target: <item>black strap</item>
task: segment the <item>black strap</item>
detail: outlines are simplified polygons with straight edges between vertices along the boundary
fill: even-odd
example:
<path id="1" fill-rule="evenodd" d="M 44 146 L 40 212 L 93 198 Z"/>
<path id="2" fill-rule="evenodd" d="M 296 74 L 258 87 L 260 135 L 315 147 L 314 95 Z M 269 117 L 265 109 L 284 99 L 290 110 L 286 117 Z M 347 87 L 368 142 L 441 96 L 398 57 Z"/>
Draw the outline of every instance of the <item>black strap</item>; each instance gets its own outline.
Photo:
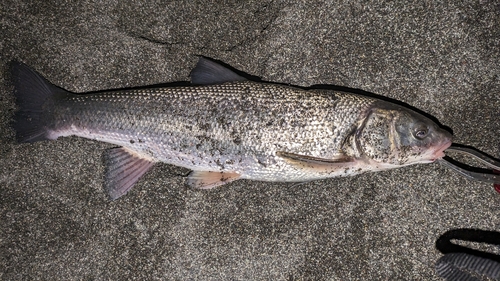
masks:
<path id="1" fill-rule="evenodd" d="M 455 244 L 450 240 L 457 240 L 491 244 L 500 246 L 500 233 L 493 231 L 486 231 L 474 229 L 455 229 L 447 232 L 440 237 L 436 243 L 436 248 L 445 255 L 438 260 L 436 264 L 436 270 L 439 275 L 449 281 L 462 281 L 485 280 L 479 278 L 489 278 L 495 280 L 500 280 L 500 256 L 489 252 L 484 252 Z"/>
<path id="2" fill-rule="evenodd" d="M 470 281 L 481 280 L 483 279 L 475 278 L 480 276 L 492 278 L 494 280 L 500 280 L 500 264 L 492 260 L 479 257 L 463 253 L 449 253 L 440 258 L 436 264 L 436 270 L 439 275 L 449 281 Z"/>

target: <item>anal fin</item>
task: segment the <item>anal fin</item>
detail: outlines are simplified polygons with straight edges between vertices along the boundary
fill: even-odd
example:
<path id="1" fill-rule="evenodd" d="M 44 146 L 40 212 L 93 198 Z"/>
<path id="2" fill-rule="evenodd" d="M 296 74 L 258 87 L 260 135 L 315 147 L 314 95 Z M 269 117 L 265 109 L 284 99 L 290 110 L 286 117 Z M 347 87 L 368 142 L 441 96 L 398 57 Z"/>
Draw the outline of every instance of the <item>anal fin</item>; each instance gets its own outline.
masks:
<path id="1" fill-rule="evenodd" d="M 210 189 L 218 186 L 223 185 L 238 179 L 240 176 L 240 174 L 232 172 L 223 172 L 201 171 L 192 171 L 188 177 L 187 184 L 192 187 L 196 188 L 205 189 Z"/>
<path id="2" fill-rule="evenodd" d="M 142 157 L 139 153 L 123 147 L 106 150 L 104 154 L 105 170 L 105 181 L 104 185 L 109 197 L 113 200 L 117 199 L 126 194 L 141 177 L 150 170 L 155 163 L 149 159 Z"/>

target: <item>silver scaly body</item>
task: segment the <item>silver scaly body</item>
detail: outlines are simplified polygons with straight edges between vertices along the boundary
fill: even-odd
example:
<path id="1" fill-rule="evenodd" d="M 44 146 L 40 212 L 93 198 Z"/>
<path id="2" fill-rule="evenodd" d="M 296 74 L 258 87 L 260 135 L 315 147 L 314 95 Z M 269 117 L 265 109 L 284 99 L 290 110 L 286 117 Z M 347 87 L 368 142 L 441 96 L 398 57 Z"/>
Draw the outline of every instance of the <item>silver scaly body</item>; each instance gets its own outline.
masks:
<path id="1" fill-rule="evenodd" d="M 129 148 L 153 159 L 198 171 L 238 172 L 242 178 L 270 181 L 306 181 L 321 178 L 360 173 L 357 169 L 337 169 L 326 175 L 321 170 L 316 173 L 296 167 L 275 154 L 280 151 L 328 159 L 334 158 L 342 152 L 348 135 L 353 133 L 358 124 L 375 100 L 352 94 L 319 90 L 304 90 L 294 87 L 246 81 L 204 86 L 172 88 L 156 88 L 102 93 L 69 97 L 59 102 L 54 110 L 55 119 L 51 134 L 52 138 L 73 135 L 106 142 Z"/>

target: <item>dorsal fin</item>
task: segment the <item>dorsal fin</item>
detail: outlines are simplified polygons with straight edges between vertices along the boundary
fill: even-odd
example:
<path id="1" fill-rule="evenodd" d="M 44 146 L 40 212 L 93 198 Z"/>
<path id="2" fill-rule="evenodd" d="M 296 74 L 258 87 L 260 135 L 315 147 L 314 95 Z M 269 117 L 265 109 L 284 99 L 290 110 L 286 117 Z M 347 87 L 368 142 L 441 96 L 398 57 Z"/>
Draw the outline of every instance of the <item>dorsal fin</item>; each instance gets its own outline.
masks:
<path id="1" fill-rule="evenodd" d="M 194 69 L 193 69 L 190 74 L 192 84 L 205 85 L 221 84 L 226 82 L 243 81 L 247 80 L 247 79 L 237 74 L 233 71 L 213 61 L 203 57 L 199 57 L 198 63 Z"/>

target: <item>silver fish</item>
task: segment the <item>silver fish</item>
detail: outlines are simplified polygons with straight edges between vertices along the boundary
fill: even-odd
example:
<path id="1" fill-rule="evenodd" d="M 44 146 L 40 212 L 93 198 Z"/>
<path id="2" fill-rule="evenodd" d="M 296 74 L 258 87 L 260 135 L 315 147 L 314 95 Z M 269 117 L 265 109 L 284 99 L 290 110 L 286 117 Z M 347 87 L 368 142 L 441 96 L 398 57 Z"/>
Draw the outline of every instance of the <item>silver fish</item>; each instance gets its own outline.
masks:
<path id="1" fill-rule="evenodd" d="M 65 136 L 78 136 L 114 144 L 120 147 L 105 151 L 105 187 L 113 200 L 123 195 L 157 162 L 163 162 L 191 169 L 187 182 L 191 186 L 199 188 L 212 188 L 239 179 L 267 181 L 300 182 L 334 177 L 354 175 L 369 171 L 379 171 L 419 163 L 429 163 L 443 157 L 445 149 L 451 145 L 451 135 L 429 119 L 407 108 L 371 97 L 344 92 L 321 89 L 305 89 L 284 85 L 250 81 L 223 66 L 202 57 L 191 73 L 192 86 L 172 87 L 151 87 L 139 89 L 113 90 L 84 94 L 74 94 L 53 85 L 23 63 L 12 63 L 12 75 L 18 109 L 13 120 L 18 142 L 31 142 L 56 139 Z"/>

